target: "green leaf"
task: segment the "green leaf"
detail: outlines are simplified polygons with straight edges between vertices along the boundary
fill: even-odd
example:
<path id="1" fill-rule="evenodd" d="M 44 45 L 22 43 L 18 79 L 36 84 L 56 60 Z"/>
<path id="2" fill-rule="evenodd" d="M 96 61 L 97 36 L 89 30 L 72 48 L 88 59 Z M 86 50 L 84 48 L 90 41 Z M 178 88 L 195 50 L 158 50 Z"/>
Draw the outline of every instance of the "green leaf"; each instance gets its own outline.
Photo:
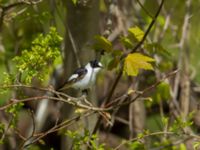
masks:
<path id="1" fill-rule="evenodd" d="M 132 141 L 134 142 L 129 142 L 128 144 L 128 148 L 131 150 L 145 150 L 145 148 L 144 144 L 138 141 Z"/>
<path id="2" fill-rule="evenodd" d="M 157 88 L 157 93 L 159 94 L 162 99 L 166 99 L 166 100 L 170 98 L 170 87 L 168 83 L 166 82 L 162 82 L 157 86 L 156 90 Z"/>
<path id="3" fill-rule="evenodd" d="M 113 57 L 111 53 L 105 53 L 101 58 L 101 60 L 100 60 L 104 67 L 107 68 L 108 68 L 109 63 L 113 60 Z"/>
<path id="4" fill-rule="evenodd" d="M 105 50 L 107 52 L 111 52 L 113 50 L 112 45 L 112 43 L 104 37 L 102 36 L 97 35 L 96 37 L 95 35 L 95 41 L 94 46 L 93 46 L 95 50 L 100 51 Z"/>
<path id="5" fill-rule="evenodd" d="M 116 57 L 119 56 L 121 57 L 123 53 L 122 50 L 113 50 L 112 54 Z"/>
<path id="6" fill-rule="evenodd" d="M 63 38 L 59 36 L 54 27 L 51 27 L 49 33 L 45 35 L 41 34 L 35 39 L 33 41 L 29 50 L 23 50 L 21 56 L 17 56 L 13 59 L 16 63 L 16 68 L 17 66 L 18 71 L 22 73 L 22 79 L 23 77 L 26 79 L 24 79 L 26 83 L 30 83 L 31 82 L 33 77 L 37 77 L 37 79 L 42 80 L 44 79 L 45 75 L 47 75 L 50 67 L 51 69 L 52 67 L 52 65 L 55 60 L 60 56 L 60 50 L 59 50 L 62 39 Z"/>
<path id="7" fill-rule="evenodd" d="M 183 143 L 181 143 L 179 149 L 180 150 L 187 150 L 186 145 Z"/>
<path id="8" fill-rule="evenodd" d="M 193 147 L 194 150 L 198 150 L 200 147 L 200 142 L 194 142 Z"/>
<path id="9" fill-rule="evenodd" d="M 141 41 L 142 40 L 144 36 L 144 32 L 137 26 L 135 27 L 129 28 L 128 30 L 129 34 L 133 36 L 133 38 L 134 36 L 137 41 Z"/>
<path id="10" fill-rule="evenodd" d="M 169 118 L 167 117 L 162 117 L 161 119 L 164 126 L 167 126 L 169 122 Z"/>
<path id="11" fill-rule="evenodd" d="M 139 69 L 152 70 L 153 70 L 153 66 L 148 62 L 154 62 L 155 60 L 153 58 L 143 55 L 139 53 L 131 53 L 133 54 L 129 54 L 125 59 L 124 67 L 124 71 L 127 75 L 134 76 L 138 75 Z"/>
<path id="12" fill-rule="evenodd" d="M 167 57 L 165 58 L 171 57 L 171 55 L 163 46 L 158 43 L 149 43 L 151 44 L 147 43 L 149 44 L 145 44 L 145 48 L 151 53 L 161 55 L 159 56 Z"/>
<path id="13" fill-rule="evenodd" d="M 0 134 L 2 134 L 5 130 L 5 125 L 2 123 L 0 123 Z"/>
<path id="14" fill-rule="evenodd" d="M 16 127 L 18 119 L 18 115 L 20 111 L 24 105 L 24 103 L 20 102 L 21 103 L 17 103 L 12 105 L 6 109 L 6 112 L 10 114 L 11 116 L 12 114 L 12 118 L 10 124 L 10 128 L 12 128 Z"/>
<path id="15" fill-rule="evenodd" d="M 162 26 L 166 25 L 165 24 L 165 20 L 164 16 L 160 16 L 162 15 L 158 16 L 157 20 L 160 24 Z"/>
<path id="16" fill-rule="evenodd" d="M 148 50 L 149 53 L 150 51 L 150 54 L 157 54 L 155 55 L 159 56 L 159 61 L 157 65 L 159 70 L 162 71 L 166 71 L 171 69 L 173 65 L 172 57 L 171 53 L 168 52 L 163 46 L 158 43 L 149 43 L 151 44 L 146 44 L 145 43 L 144 48 Z"/>
<path id="17" fill-rule="evenodd" d="M 104 0 L 100 0 L 99 3 L 99 7 L 100 11 L 105 13 L 106 11 L 107 13 L 107 8 Z"/>
<path id="18" fill-rule="evenodd" d="M 73 4 L 76 5 L 78 0 L 72 0 Z"/>
<path id="19" fill-rule="evenodd" d="M 111 69 L 117 68 L 118 65 L 120 61 L 119 58 L 116 57 L 114 58 L 109 62 L 108 66 L 108 70 L 113 70 Z"/>
<path id="20" fill-rule="evenodd" d="M 134 45 L 133 43 L 129 38 L 125 37 L 121 37 L 120 40 L 121 43 L 127 48 L 132 49 Z"/>

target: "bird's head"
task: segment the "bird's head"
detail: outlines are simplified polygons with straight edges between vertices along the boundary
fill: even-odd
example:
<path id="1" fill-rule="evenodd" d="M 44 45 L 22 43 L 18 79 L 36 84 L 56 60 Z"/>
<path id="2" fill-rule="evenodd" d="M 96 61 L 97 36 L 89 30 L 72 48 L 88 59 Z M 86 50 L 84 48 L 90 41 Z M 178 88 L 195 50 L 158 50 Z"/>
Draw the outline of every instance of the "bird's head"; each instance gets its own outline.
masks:
<path id="1" fill-rule="evenodd" d="M 93 60 L 89 62 L 89 66 L 96 72 L 99 72 L 103 67 L 101 63 L 102 62 L 100 62 L 97 60 Z"/>

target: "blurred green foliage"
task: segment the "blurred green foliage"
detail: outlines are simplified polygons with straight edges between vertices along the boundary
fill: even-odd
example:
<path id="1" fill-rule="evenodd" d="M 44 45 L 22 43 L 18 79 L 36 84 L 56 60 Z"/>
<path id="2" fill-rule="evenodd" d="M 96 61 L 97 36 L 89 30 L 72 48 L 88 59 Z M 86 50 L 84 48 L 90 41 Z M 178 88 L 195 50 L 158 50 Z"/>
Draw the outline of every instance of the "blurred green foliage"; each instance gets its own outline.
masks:
<path id="1" fill-rule="evenodd" d="M 91 149 L 96 150 L 104 150 L 105 148 L 104 149 L 104 144 L 98 144 L 98 139 L 97 135 L 93 134 L 95 135 L 90 135 L 90 133 L 86 128 L 84 131 L 84 134 L 82 134 L 78 131 L 73 131 L 67 130 L 65 134 L 71 138 L 73 139 L 73 144 L 72 149 L 77 150 L 81 150 L 84 146 L 88 147 L 87 146 Z"/>
<path id="2" fill-rule="evenodd" d="M 11 116 L 10 126 L 8 127 L 15 128 L 16 127 L 18 119 L 18 115 L 20 111 L 24 105 L 24 103 L 20 103 L 22 102 L 15 104 L 14 104 L 7 108 L 6 111 L 6 112 L 10 114 Z"/>
<path id="3" fill-rule="evenodd" d="M 19 82 L 30 84 L 34 77 L 45 82 L 45 76 L 49 76 L 54 64 L 61 56 L 60 51 L 60 47 L 62 39 L 65 35 L 65 16 L 67 13 L 66 7 L 62 1 L 55 1 L 55 7 L 53 10 L 49 1 L 42 1 L 40 4 L 33 6 L 20 7 L 13 10 L 12 14 L 7 15 L 12 17 L 4 21 L 3 29 L 1 34 L 3 47 L 0 53 L 0 75 L 0 79 L 5 86 L 14 83 L 19 79 L 15 76 L 22 73 L 22 80 Z M 119 49 L 116 49 L 113 43 L 103 36 L 98 35 L 95 37 L 94 48 L 97 52 L 104 51 L 104 55 L 101 59 L 107 70 L 118 70 L 121 64 L 125 63 L 124 72 L 128 75 L 138 75 L 140 69 L 154 70 L 157 69 L 163 73 L 172 69 L 176 64 L 180 54 L 177 45 L 180 40 L 182 32 L 182 26 L 185 13 L 185 2 L 176 0 L 175 1 L 169 0 L 165 3 L 164 11 L 157 19 L 156 25 L 153 27 L 144 44 L 139 52 L 127 55 L 123 61 L 123 52 L 126 50 L 130 52 L 139 41 L 143 38 L 145 30 L 152 19 L 152 14 L 154 14 L 159 4 L 146 0 L 144 4 L 145 9 L 149 11 L 150 17 L 142 8 L 139 13 L 139 17 L 134 14 L 132 18 L 138 17 L 134 23 L 134 27 L 127 29 L 127 35 L 121 35 L 118 41 Z M 199 60 L 200 56 L 199 47 L 200 42 L 199 38 L 200 32 L 199 23 L 199 1 L 192 1 L 192 11 L 190 20 L 189 49 L 190 66 L 195 73 L 195 81 L 200 84 L 200 65 Z M 84 135 L 79 132 L 68 131 L 66 135 L 72 138 L 74 142 L 74 149 L 80 149 L 82 145 L 90 142 L 93 149 L 104 149 L 104 145 L 97 145 L 98 138 L 97 135 L 90 135 L 89 131 L 85 130 Z M 148 102 L 147 109 L 151 109 L 152 106 L 158 106 L 161 101 L 168 102 L 171 97 L 169 84 L 165 82 L 161 82 L 151 94 L 153 102 Z M 159 131 L 169 124 L 169 118 L 162 118 L 157 111 L 148 116 L 146 123 L 147 128 L 152 132 Z M 159 148 L 162 147 L 167 150 L 174 149 L 186 150 L 186 147 L 183 143 L 178 145 L 172 145 L 173 139 L 151 138 L 153 145 Z M 189 115 L 188 120 L 183 121 L 181 117 L 173 121 L 169 128 L 170 131 L 179 134 L 183 134 L 182 129 L 186 127 L 191 127 L 193 124 Z M 17 121 L 18 111 L 22 108 L 23 104 L 19 103 L 7 109 L 7 113 L 12 116 L 11 127 L 15 127 Z M 129 149 L 145 149 L 145 145 L 139 141 L 128 142 Z M 161 40 L 156 38 L 160 36 L 166 23 L 166 12 L 170 11 L 170 26 L 165 30 L 165 35 Z M 11 93 L 4 94 L 7 89 L 2 89 L 0 99 L 0 104 L 4 103 L 10 96 Z M 105 0 L 100 0 L 100 10 L 102 14 L 108 12 L 107 4 Z M 6 5 L 15 1 L 0 0 L 1 5 Z M 155 74 L 145 79 L 145 84 L 152 81 L 151 78 L 155 78 Z M 0 123 L 0 135 L 5 131 L 5 125 Z M 70 0 L 76 7 L 80 0 Z M 140 139 L 151 132 L 139 134 Z M 193 148 L 197 150 L 200 144 L 196 142 Z M 25 11 L 19 15 L 16 14 L 21 10 Z M 32 149 L 41 149 L 36 146 Z M 158 62 L 155 57 L 160 57 Z M 40 143 L 46 144 L 41 139 Z M 56 28 L 49 28 L 53 25 Z M 54 29 L 57 28 L 58 32 Z M 7 64 L 10 68 L 6 67 Z"/>
<path id="4" fill-rule="evenodd" d="M 19 72 L 26 76 L 25 78 L 24 76 L 25 82 L 26 83 L 30 83 L 33 77 L 37 77 L 38 79 L 43 80 L 45 75 L 48 74 L 49 68 L 50 66 L 51 68 L 54 61 L 54 60 L 60 56 L 60 49 L 59 49 L 62 39 L 57 33 L 55 28 L 51 28 L 48 34 L 47 35 L 43 35 L 41 34 L 34 40 L 33 41 L 31 45 L 30 50 L 23 50 L 21 55 L 19 56 L 17 56 L 13 59 L 16 63 L 17 68 Z"/>

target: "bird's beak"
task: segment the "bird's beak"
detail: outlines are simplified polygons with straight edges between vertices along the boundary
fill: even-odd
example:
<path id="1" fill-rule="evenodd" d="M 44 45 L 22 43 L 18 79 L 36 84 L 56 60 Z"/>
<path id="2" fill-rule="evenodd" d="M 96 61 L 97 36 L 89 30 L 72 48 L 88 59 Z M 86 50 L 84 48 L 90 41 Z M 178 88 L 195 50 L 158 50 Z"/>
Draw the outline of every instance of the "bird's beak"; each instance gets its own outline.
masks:
<path id="1" fill-rule="evenodd" d="M 100 62 L 98 65 L 102 70 L 103 66 Z"/>

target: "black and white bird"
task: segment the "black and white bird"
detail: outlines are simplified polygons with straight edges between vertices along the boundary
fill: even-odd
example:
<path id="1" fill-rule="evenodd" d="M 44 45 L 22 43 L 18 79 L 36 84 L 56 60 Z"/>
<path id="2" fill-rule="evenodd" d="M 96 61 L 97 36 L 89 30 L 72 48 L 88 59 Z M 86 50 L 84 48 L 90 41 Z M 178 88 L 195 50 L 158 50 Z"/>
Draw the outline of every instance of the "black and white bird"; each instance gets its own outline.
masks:
<path id="1" fill-rule="evenodd" d="M 66 89 L 71 88 L 78 89 L 83 91 L 89 89 L 93 84 L 94 86 L 95 80 L 96 82 L 96 77 L 98 73 L 102 68 L 103 67 L 101 63 L 99 61 L 95 60 L 94 60 L 92 61 L 91 61 L 84 67 L 79 68 L 76 70 L 75 71 L 64 84 L 64 86 L 61 86 L 63 87 L 58 90 L 61 91 L 62 91 Z"/>

